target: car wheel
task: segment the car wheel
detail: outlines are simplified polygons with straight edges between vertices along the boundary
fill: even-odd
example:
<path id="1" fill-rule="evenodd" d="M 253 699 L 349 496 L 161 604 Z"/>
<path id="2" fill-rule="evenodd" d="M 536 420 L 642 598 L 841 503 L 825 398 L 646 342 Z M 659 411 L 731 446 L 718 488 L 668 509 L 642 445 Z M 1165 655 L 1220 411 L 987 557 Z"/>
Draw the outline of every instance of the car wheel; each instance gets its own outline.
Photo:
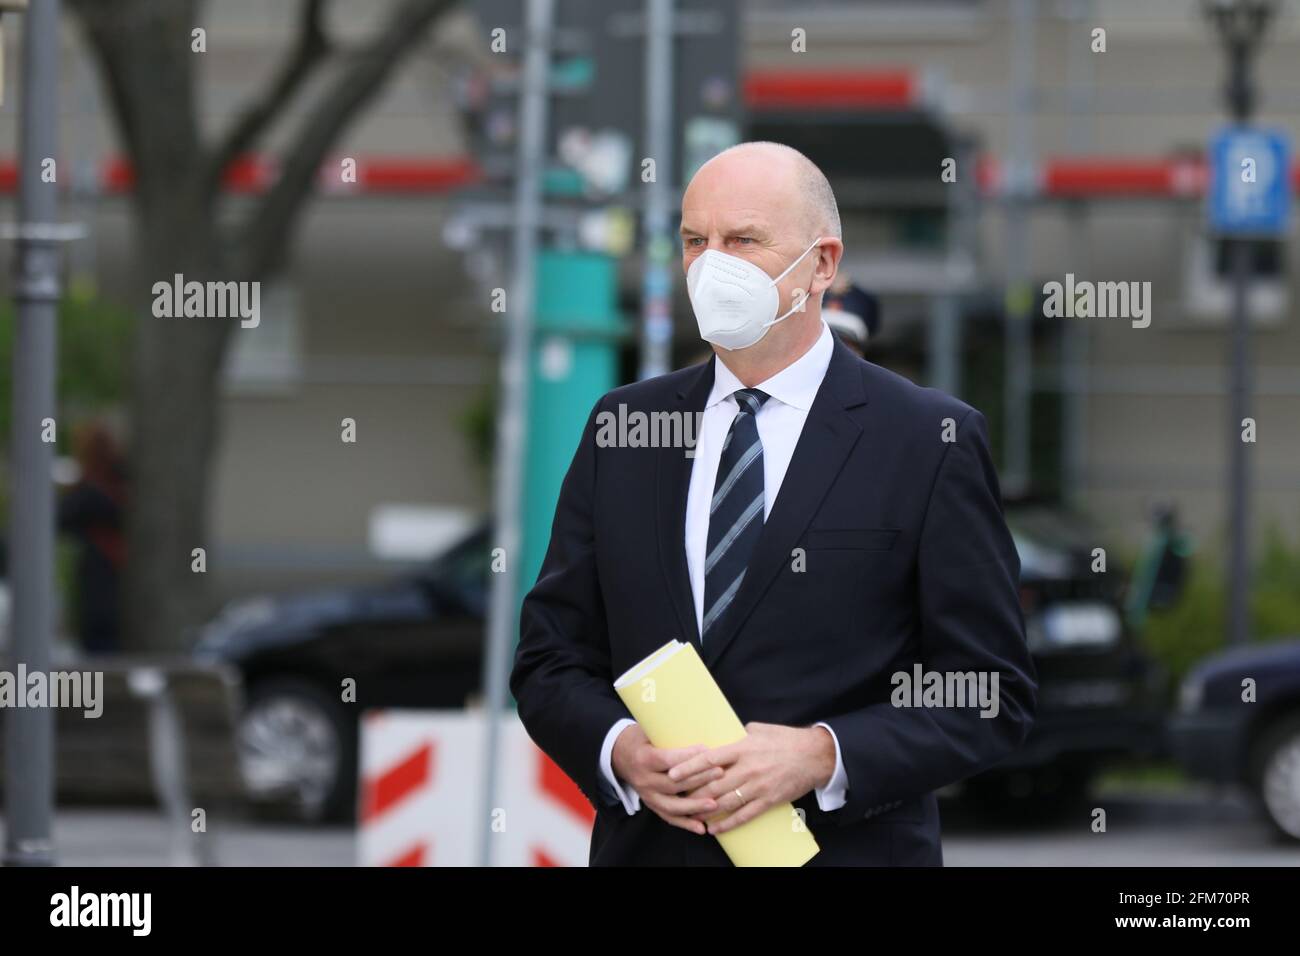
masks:
<path id="1" fill-rule="evenodd" d="M 1256 793 L 1270 821 L 1280 835 L 1290 840 L 1300 841 L 1300 714 L 1285 719 L 1266 730 L 1254 749 L 1253 776 Z"/>
<path id="2" fill-rule="evenodd" d="M 340 701 L 335 700 L 314 684 L 294 679 L 271 679 L 253 685 L 238 725 L 237 745 L 242 775 L 251 799 L 258 804 L 281 806 L 300 819 L 309 822 L 348 819 L 354 803 L 356 766 L 356 728 Z"/>

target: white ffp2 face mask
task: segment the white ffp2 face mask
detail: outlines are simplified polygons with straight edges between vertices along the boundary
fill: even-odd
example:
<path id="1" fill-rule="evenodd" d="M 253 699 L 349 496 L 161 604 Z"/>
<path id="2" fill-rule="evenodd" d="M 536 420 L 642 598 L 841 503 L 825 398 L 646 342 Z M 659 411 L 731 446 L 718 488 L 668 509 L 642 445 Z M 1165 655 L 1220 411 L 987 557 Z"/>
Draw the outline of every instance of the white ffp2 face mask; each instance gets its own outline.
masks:
<path id="1" fill-rule="evenodd" d="M 730 350 L 744 349 L 760 341 L 770 327 L 798 310 L 808 299 L 808 292 L 785 314 L 778 316 L 780 297 L 777 285 L 823 238 L 819 237 L 779 275 L 773 279 L 759 266 L 744 259 L 711 249 L 699 255 L 687 270 L 687 289 L 702 339 Z"/>

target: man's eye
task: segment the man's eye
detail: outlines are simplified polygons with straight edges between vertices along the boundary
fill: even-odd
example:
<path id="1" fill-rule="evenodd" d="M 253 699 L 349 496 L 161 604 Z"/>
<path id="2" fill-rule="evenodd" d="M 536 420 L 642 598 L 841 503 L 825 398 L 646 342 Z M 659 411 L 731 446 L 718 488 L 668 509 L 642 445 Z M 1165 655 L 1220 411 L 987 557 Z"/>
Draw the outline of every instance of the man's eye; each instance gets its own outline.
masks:
<path id="1" fill-rule="evenodd" d="M 704 241 L 701 237 L 691 237 L 686 240 L 688 246 L 696 246 Z"/>
<path id="2" fill-rule="evenodd" d="M 752 243 L 753 239 L 751 237 L 744 236 L 738 237 L 736 239 L 737 242 L 745 244 Z"/>

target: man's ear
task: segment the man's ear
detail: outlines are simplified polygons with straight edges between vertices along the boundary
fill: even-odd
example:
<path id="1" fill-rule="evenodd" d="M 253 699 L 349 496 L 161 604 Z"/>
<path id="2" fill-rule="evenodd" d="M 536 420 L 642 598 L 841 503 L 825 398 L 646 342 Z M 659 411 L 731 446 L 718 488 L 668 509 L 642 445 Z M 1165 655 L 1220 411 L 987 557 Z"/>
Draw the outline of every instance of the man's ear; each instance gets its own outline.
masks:
<path id="1" fill-rule="evenodd" d="M 809 292 L 810 297 L 816 295 L 831 287 L 835 280 L 844 249 L 843 242 L 839 239 L 832 237 L 824 237 L 815 253 L 818 257 Z"/>

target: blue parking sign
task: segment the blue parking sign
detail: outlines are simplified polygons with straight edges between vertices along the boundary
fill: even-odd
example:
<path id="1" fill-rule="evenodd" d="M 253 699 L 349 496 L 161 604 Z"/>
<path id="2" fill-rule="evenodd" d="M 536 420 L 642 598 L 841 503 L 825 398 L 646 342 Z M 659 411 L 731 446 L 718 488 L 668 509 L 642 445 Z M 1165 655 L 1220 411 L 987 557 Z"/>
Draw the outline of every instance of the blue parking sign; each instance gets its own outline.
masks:
<path id="1" fill-rule="evenodd" d="M 1268 238 L 1281 238 L 1289 229 L 1291 190 L 1289 137 L 1280 130 L 1238 126 L 1225 128 L 1214 135 L 1210 144 L 1210 177 L 1207 209 L 1210 230 L 1217 235 Z"/>

